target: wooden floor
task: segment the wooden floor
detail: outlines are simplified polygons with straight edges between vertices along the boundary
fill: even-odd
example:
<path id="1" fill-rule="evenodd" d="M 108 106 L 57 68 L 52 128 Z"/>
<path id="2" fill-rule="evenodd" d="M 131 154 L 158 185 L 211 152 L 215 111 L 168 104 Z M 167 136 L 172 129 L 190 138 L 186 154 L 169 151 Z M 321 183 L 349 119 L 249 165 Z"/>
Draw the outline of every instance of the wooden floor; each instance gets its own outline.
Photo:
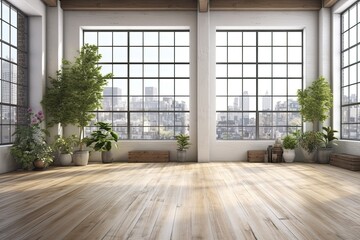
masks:
<path id="1" fill-rule="evenodd" d="M 116 163 L 112 164 L 93 164 L 83 167 L 59 167 L 40 172 L 17 172 L 0 175 L 0 239 L 154 239 L 219 239 L 223 240 L 242 239 L 360 239 L 360 172 L 353 172 L 327 165 L 309 164 L 216 163 Z"/>

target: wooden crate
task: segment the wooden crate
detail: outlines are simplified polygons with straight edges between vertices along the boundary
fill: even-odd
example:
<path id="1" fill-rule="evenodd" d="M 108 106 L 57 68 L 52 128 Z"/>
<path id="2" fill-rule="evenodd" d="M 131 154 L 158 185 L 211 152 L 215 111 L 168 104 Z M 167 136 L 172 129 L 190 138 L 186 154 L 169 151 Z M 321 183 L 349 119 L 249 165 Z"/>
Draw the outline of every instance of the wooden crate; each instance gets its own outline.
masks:
<path id="1" fill-rule="evenodd" d="M 248 150 L 247 153 L 247 158 L 248 162 L 264 162 L 264 157 L 267 151 L 265 150 Z"/>
<path id="2" fill-rule="evenodd" d="M 330 156 L 330 164 L 335 166 L 350 170 L 355 171 L 360 171 L 360 156 L 347 154 L 339 153 L 332 153 Z"/>
<path id="3" fill-rule="evenodd" d="M 169 151 L 129 151 L 128 154 L 128 162 L 168 162 L 170 157 L 170 155 Z"/>

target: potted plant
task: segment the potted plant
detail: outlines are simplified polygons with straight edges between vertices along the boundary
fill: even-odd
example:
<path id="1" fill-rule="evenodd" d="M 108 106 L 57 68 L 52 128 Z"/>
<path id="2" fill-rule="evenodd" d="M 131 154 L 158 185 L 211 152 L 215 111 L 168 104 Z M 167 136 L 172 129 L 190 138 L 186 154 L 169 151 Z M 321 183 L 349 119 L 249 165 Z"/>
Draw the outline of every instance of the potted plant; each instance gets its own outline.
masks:
<path id="1" fill-rule="evenodd" d="M 74 148 L 77 144 L 78 138 L 76 135 L 72 135 L 68 137 L 63 137 L 59 135 L 55 135 L 55 140 L 53 144 L 53 149 L 58 153 L 58 157 L 60 164 L 64 166 L 69 165 L 72 163 L 72 156 Z"/>
<path id="2" fill-rule="evenodd" d="M 44 117 L 42 111 L 37 112 L 35 115 L 29 107 L 28 112 L 28 124 L 24 125 L 17 126 L 15 133 L 14 131 L 15 139 L 14 143 L 10 149 L 12 155 L 22 169 L 29 170 L 33 169 L 34 165 L 37 168 L 45 168 L 53 161 L 52 156 L 52 151 L 51 147 L 47 145 L 45 138 L 46 138 L 46 131 L 41 126 L 42 121 L 43 123 Z"/>
<path id="3" fill-rule="evenodd" d="M 306 131 L 308 132 L 300 133 L 298 136 L 298 143 L 301 148 L 303 154 L 305 159 L 304 158 L 305 162 L 312 162 L 316 161 L 314 159 L 316 151 L 320 146 L 321 148 L 322 140 L 322 136 L 320 132 L 316 131 Z"/>
<path id="4" fill-rule="evenodd" d="M 297 92 L 298 101 L 300 105 L 300 112 L 305 122 L 313 122 L 313 131 L 319 131 L 319 123 L 323 122 L 327 119 L 329 110 L 332 108 L 332 102 L 333 98 L 330 86 L 328 82 L 326 81 L 324 77 L 320 76 L 318 79 L 313 82 L 311 86 L 303 90 L 299 89 Z"/>
<path id="5" fill-rule="evenodd" d="M 284 149 L 283 156 L 285 162 L 293 162 L 295 158 L 295 149 L 297 145 L 297 140 L 295 136 L 291 134 L 287 135 L 286 135 L 284 139 L 282 144 Z"/>
<path id="6" fill-rule="evenodd" d="M 322 141 L 323 145 L 318 151 L 318 162 L 321 163 L 329 163 L 330 159 L 330 155 L 333 149 L 331 147 L 337 143 L 332 142 L 339 139 L 336 136 L 335 138 L 335 133 L 339 131 L 335 130 L 334 130 L 329 126 L 327 127 L 323 127 L 322 137 Z"/>
<path id="7" fill-rule="evenodd" d="M 189 141 L 190 140 L 190 136 L 186 134 L 181 133 L 176 136 L 177 144 L 177 160 L 181 162 L 182 162 L 186 161 L 186 150 L 189 149 L 189 148 L 191 144 Z"/>
<path id="8" fill-rule="evenodd" d="M 112 74 L 101 75 L 101 66 L 98 66 L 98 62 L 101 58 L 101 54 L 98 53 L 98 46 L 86 44 L 82 47 L 73 63 L 67 60 L 63 61 L 63 65 L 61 71 L 57 72 L 57 77 L 53 79 L 52 88 L 48 88 L 48 93 L 42 102 L 46 108 L 51 114 L 50 123 L 75 124 L 79 129 L 78 141 L 79 150 L 74 152 L 73 159 L 75 165 L 87 165 L 89 157 L 89 151 L 84 149 L 85 141 L 83 141 L 84 135 L 84 129 L 95 116 L 94 111 L 102 107 L 102 97 L 103 89 L 108 79 L 112 78 Z"/>
<path id="9" fill-rule="evenodd" d="M 117 147 L 116 141 L 117 142 L 119 138 L 118 134 L 114 131 L 113 131 L 111 126 L 110 123 L 100 122 L 96 122 L 95 126 L 99 127 L 98 130 L 93 131 L 90 136 L 86 139 L 86 145 L 90 147 L 93 143 L 93 149 L 96 151 L 100 151 L 101 153 L 102 162 L 105 163 L 110 163 L 113 161 L 113 157 L 111 151 L 113 143 L 115 143 L 114 146 Z"/>

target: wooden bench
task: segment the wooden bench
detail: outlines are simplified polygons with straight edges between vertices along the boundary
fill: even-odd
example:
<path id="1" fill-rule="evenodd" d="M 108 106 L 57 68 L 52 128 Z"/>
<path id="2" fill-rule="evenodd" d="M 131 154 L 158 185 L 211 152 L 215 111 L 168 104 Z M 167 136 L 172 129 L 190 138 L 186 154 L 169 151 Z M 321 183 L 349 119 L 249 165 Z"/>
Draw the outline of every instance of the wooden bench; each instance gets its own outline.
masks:
<path id="1" fill-rule="evenodd" d="M 360 169 L 360 156 L 348 154 L 340 153 L 331 153 L 330 158 L 330 164 L 334 166 L 340 167 L 346 169 L 354 171 L 359 171 Z"/>
<path id="2" fill-rule="evenodd" d="M 169 162 L 170 155 L 169 151 L 129 151 L 128 154 L 128 162 Z"/>

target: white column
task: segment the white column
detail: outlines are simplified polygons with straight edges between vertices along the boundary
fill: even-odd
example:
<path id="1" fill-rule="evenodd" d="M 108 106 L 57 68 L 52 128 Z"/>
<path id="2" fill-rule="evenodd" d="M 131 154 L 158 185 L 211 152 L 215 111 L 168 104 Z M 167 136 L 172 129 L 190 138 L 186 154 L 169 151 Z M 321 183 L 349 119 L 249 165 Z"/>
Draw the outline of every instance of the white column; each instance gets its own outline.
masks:
<path id="1" fill-rule="evenodd" d="M 319 12 L 319 68 L 319 76 L 323 76 L 330 84 L 332 83 L 331 72 L 331 16 L 331 8 L 322 8 Z M 329 118 L 322 124 L 325 126 L 331 125 L 332 115 L 332 110 L 329 114 Z"/>
<path id="2" fill-rule="evenodd" d="M 198 12 L 197 21 L 197 65 L 198 69 L 197 78 L 197 107 L 197 123 L 198 131 L 197 135 L 198 145 L 198 162 L 208 162 L 210 159 L 210 92 L 210 11 L 206 12 Z"/>
<path id="3" fill-rule="evenodd" d="M 47 39 L 46 50 L 46 57 L 47 61 L 46 70 L 46 76 L 47 84 L 49 84 L 49 76 L 55 77 L 56 73 L 61 67 L 63 56 L 63 11 L 60 5 L 60 1 L 58 0 L 57 7 L 47 7 L 47 16 L 46 35 Z M 52 141 L 54 136 L 60 134 L 61 136 L 63 132 L 60 124 L 49 129 L 50 135 Z"/>

